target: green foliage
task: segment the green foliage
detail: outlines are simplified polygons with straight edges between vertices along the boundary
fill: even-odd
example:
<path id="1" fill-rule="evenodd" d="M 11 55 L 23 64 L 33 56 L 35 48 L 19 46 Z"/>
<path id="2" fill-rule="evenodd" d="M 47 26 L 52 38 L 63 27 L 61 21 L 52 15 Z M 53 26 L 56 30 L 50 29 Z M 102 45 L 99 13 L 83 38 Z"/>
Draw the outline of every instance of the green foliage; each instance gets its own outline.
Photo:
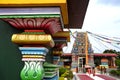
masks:
<path id="1" fill-rule="evenodd" d="M 110 73 L 111 74 L 115 76 L 120 76 L 120 70 L 111 70 Z"/>
<path id="2" fill-rule="evenodd" d="M 70 69 L 69 74 L 69 76 L 72 80 L 73 76 L 73 73 Z"/>
<path id="3" fill-rule="evenodd" d="M 66 72 L 61 75 L 63 77 L 68 77 L 69 75 L 69 71 L 67 69 Z"/>
<path id="4" fill-rule="evenodd" d="M 63 67 L 60 67 L 59 70 L 59 75 L 60 77 L 64 77 L 68 79 L 68 80 L 72 80 L 73 76 L 73 72 L 70 70 Z"/>
<path id="5" fill-rule="evenodd" d="M 118 70 L 116 70 L 116 75 L 119 76 L 120 76 L 120 71 Z"/>
<path id="6" fill-rule="evenodd" d="M 59 77 L 59 80 L 64 80 L 64 77 Z"/>
<path id="7" fill-rule="evenodd" d="M 116 59 L 116 61 L 115 62 L 118 67 L 119 70 L 120 68 L 120 59 Z"/>
<path id="8" fill-rule="evenodd" d="M 116 71 L 117 70 L 111 70 L 109 73 L 113 75 L 115 75 Z"/>
<path id="9" fill-rule="evenodd" d="M 65 73 L 67 69 L 62 66 L 62 67 L 59 68 L 59 76 L 60 76 Z"/>

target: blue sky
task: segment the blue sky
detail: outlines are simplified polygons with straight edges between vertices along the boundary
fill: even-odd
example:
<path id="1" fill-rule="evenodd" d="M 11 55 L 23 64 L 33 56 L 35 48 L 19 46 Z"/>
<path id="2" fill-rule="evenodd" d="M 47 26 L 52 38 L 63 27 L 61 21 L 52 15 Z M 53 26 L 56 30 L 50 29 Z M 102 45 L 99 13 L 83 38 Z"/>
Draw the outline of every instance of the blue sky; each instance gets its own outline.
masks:
<path id="1" fill-rule="evenodd" d="M 116 37 L 120 38 L 120 0 L 90 0 L 88 8 L 86 14 L 83 25 L 82 29 L 77 29 L 71 30 L 72 32 L 79 31 L 89 31 L 96 34 L 104 35 L 112 37 Z M 93 45 L 93 49 L 95 53 L 101 53 L 106 49 L 114 49 L 118 51 L 119 49 L 120 51 L 120 49 L 117 48 L 117 49 L 113 47 L 112 46 L 102 42 L 102 44 L 105 44 L 103 45 L 99 45 L 96 40 L 92 39 L 94 38 L 89 35 L 89 39 L 92 45 Z M 75 39 L 71 38 L 71 42 L 67 44 L 69 45 L 62 50 L 66 53 L 69 53 L 70 52 L 72 47 L 68 47 L 68 46 L 72 46 L 74 40 Z M 104 45 L 108 46 L 107 48 L 105 47 L 104 46 Z M 117 46 L 119 46 L 118 44 Z"/>

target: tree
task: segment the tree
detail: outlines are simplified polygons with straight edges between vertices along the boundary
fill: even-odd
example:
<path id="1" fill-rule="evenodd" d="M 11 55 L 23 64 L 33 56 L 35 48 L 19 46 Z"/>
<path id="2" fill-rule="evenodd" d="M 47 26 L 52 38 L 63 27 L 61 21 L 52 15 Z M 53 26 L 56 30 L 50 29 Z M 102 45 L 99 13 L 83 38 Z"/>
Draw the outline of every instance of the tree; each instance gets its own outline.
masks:
<path id="1" fill-rule="evenodd" d="M 111 49 L 110 50 L 108 49 L 103 52 L 104 53 L 109 53 L 114 54 L 112 53 L 119 55 L 115 58 L 120 59 L 120 51 L 118 51 Z"/>
<path id="2" fill-rule="evenodd" d="M 115 60 L 117 67 L 118 65 L 118 69 L 120 69 L 120 59 L 116 59 L 116 62 Z"/>
<path id="3" fill-rule="evenodd" d="M 115 60 L 117 67 L 118 65 L 119 70 L 120 68 L 120 51 L 115 51 L 117 50 L 109 49 L 111 50 L 106 50 L 102 53 L 108 53 L 115 54 L 119 55 L 116 57 L 116 62 Z"/>
<path id="4" fill-rule="evenodd" d="M 103 52 L 104 53 L 117 53 L 117 51 L 112 49 L 108 50 L 108 49 Z"/>

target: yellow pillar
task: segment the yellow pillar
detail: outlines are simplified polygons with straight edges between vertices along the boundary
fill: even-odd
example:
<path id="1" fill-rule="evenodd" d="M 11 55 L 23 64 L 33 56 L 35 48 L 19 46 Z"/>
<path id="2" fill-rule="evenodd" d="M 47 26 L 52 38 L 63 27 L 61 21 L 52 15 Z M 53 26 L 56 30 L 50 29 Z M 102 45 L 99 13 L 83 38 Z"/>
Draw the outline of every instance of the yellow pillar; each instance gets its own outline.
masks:
<path id="1" fill-rule="evenodd" d="M 85 34 L 85 48 L 86 60 L 86 65 L 88 65 L 88 40 L 87 31 Z"/>

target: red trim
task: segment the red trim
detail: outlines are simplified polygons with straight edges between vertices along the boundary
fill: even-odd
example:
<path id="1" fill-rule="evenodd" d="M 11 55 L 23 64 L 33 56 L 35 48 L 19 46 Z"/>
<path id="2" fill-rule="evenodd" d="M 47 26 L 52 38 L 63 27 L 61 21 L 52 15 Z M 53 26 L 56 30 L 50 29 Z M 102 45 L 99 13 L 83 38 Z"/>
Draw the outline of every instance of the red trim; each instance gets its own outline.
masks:
<path id="1" fill-rule="evenodd" d="M 118 54 L 106 53 L 102 54 L 98 53 L 99 54 L 94 54 L 94 56 L 107 56 L 116 57 L 117 55 Z"/>
<path id="2" fill-rule="evenodd" d="M 24 30 L 24 32 L 44 32 L 44 30 Z"/>

